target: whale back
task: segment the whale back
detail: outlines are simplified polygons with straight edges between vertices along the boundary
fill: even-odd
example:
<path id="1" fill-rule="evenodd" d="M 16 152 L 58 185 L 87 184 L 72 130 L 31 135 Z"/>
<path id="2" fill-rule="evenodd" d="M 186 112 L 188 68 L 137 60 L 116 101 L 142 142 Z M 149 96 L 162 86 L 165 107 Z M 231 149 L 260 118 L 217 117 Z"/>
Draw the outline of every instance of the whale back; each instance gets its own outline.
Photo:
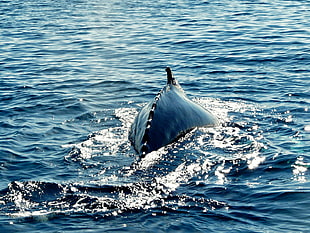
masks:
<path id="1" fill-rule="evenodd" d="M 217 118 L 207 110 L 198 104 L 189 99 L 175 78 L 173 78 L 170 68 L 167 68 L 167 84 L 156 96 L 153 100 L 143 107 L 135 119 L 131 127 L 129 138 L 135 149 L 141 156 L 145 156 L 146 154 L 158 149 L 176 140 L 190 130 L 196 127 L 209 126 L 213 126 L 218 123 Z"/>

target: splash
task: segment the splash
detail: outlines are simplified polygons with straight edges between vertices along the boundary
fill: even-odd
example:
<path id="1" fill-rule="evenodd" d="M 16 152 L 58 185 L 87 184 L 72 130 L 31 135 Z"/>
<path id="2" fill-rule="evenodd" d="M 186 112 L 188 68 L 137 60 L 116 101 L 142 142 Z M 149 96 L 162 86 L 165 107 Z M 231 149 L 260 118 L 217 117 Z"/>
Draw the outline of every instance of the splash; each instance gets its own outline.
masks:
<path id="1" fill-rule="evenodd" d="M 197 99 L 196 101 L 206 107 L 220 119 L 222 125 L 215 128 L 203 128 L 195 129 L 176 142 L 151 153 L 142 159 L 138 159 L 135 152 L 128 141 L 128 131 L 137 111 L 133 108 L 120 108 L 115 110 L 110 122 L 104 123 L 112 126 L 93 133 L 86 140 L 79 142 L 62 146 L 72 150 L 64 157 L 70 167 L 75 164 L 80 165 L 79 176 L 82 180 L 64 184 L 28 181 L 24 182 L 12 182 L 0 200 L 2 204 L 1 211 L 16 217 L 37 217 L 41 218 L 62 214 L 84 213 L 105 216 L 114 216 L 135 210 L 157 212 L 185 210 L 194 206 L 202 212 L 211 211 L 228 207 L 226 203 L 204 197 L 196 197 L 183 191 L 188 185 L 192 185 L 203 193 L 205 185 L 213 183 L 219 185 L 223 185 L 230 182 L 229 177 L 231 173 L 240 172 L 244 169 L 257 169 L 265 159 L 260 152 L 264 145 L 261 141 L 262 136 L 258 124 L 245 121 L 250 117 L 257 114 L 258 110 L 255 106 L 244 103 L 214 99 Z M 230 123 L 239 115 L 246 115 L 241 121 Z M 121 122 L 119 127 L 115 121 Z"/>

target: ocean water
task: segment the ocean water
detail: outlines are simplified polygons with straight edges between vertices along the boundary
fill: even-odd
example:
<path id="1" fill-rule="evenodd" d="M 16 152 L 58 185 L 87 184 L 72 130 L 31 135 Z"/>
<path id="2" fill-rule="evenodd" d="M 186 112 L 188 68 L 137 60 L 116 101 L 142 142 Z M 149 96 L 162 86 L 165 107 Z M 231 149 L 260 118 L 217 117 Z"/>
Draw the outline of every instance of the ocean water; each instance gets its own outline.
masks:
<path id="1" fill-rule="evenodd" d="M 0 0 L 0 232 L 309 232 L 310 220 L 310 72 L 310 0 L 215 0 L 133 1 L 65 0 Z M 187 95 L 214 113 L 222 121 L 219 127 L 195 129 L 180 140 L 148 155 L 141 162 L 127 138 L 130 125 L 141 107 L 153 98 L 166 82 L 165 66 L 170 66 Z"/>

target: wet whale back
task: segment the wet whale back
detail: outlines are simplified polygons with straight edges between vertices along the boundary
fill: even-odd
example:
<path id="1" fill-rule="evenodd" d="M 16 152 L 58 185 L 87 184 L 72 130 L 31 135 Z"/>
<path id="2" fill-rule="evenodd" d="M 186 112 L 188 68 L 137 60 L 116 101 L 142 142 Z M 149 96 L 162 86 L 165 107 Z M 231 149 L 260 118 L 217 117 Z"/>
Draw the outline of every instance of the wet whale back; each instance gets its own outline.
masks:
<path id="1" fill-rule="evenodd" d="M 162 89 L 152 101 L 142 108 L 132 125 L 129 137 L 130 140 L 139 154 L 144 155 L 150 152 L 158 149 L 172 142 L 190 130 L 197 127 L 217 125 L 217 119 L 208 111 L 188 98 L 179 84 L 172 76 L 171 70 L 167 68 L 168 81 L 166 86 Z"/>

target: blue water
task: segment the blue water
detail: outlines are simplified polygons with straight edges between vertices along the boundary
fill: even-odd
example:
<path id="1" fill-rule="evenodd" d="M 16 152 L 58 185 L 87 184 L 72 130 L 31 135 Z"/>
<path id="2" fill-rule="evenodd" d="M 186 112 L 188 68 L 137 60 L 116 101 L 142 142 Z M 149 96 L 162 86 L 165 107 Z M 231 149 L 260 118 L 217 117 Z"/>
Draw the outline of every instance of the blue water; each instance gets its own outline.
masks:
<path id="1" fill-rule="evenodd" d="M 203 232 L 309 232 L 310 220 L 310 71 L 310 0 L 233 0 L 211 1 L 196 0 L 152 1 L 47 0 L 1 0 L 0 5 L 0 227 L 1 232 Z M 166 82 L 165 66 L 169 66 L 188 95 L 218 116 L 222 124 L 216 128 L 196 129 L 177 142 L 150 154 L 141 162 L 127 139 L 130 124 L 141 107 L 153 98 Z"/>

